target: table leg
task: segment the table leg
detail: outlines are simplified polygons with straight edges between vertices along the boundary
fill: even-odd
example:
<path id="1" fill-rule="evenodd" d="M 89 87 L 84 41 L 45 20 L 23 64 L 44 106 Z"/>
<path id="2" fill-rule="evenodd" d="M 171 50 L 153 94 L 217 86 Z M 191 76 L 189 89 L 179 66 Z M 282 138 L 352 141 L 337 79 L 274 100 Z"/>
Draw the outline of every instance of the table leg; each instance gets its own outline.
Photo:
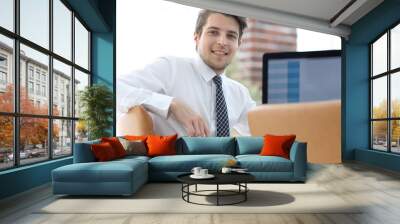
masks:
<path id="1" fill-rule="evenodd" d="M 219 206 L 219 184 L 217 184 L 217 206 Z"/>
<path id="2" fill-rule="evenodd" d="M 247 191 L 248 193 L 247 185 L 247 181 L 245 184 L 245 201 L 247 201 Z"/>
<path id="3" fill-rule="evenodd" d="M 197 192 L 197 184 L 195 184 L 195 192 Z"/>

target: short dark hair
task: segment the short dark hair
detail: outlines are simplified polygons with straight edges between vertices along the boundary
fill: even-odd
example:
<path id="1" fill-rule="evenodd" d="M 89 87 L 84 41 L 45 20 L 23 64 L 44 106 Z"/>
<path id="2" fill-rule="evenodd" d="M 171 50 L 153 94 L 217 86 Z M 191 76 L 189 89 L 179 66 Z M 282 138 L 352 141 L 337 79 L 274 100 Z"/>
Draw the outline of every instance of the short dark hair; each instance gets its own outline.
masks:
<path id="1" fill-rule="evenodd" d="M 239 40 L 242 36 L 243 32 L 243 30 L 247 27 L 246 18 L 233 15 L 209 10 L 203 9 L 199 12 L 198 16 L 195 29 L 195 33 L 200 34 L 202 33 L 202 30 L 207 21 L 208 17 L 212 14 L 217 13 L 222 14 L 222 15 L 234 18 L 237 23 L 238 23 L 239 27 Z"/>

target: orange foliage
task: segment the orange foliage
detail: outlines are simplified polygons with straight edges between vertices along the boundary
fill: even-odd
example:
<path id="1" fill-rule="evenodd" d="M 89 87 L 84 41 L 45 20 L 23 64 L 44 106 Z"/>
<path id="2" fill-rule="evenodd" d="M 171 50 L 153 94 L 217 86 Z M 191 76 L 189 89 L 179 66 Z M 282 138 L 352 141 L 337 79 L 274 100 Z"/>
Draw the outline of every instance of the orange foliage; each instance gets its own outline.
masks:
<path id="1" fill-rule="evenodd" d="M 20 148 L 23 149 L 25 145 L 34 144 L 44 144 L 47 142 L 48 132 L 48 118 L 43 118 L 21 117 L 20 120 Z M 8 148 L 13 146 L 13 121 L 12 116 L 0 116 L 0 146 Z M 33 102 L 29 98 L 28 94 L 25 89 L 26 88 L 20 87 L 20 105 L 21 113 L 26 114 L 34 114 L 47 115 L 48 106 L 35 106 Z M 5 93 L 0 93 L 0 111 L 5 112 L 13 112 L 14 101 L 13 98 L 13 86 L 9 84 Z M 59 136 L 59 127 L 56 125 L 54 125 L 53 139 Z M 59 114 L 59 110 L 54 110 L 55 114 Z"/>

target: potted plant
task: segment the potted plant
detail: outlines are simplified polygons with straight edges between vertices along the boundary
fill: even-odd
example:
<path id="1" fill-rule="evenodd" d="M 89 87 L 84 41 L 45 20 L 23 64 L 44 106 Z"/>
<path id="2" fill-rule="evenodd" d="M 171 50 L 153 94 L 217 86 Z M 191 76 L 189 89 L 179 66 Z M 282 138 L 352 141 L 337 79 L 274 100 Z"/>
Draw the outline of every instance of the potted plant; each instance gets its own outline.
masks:
<path id="1" fill-rule="evenodd" d="M 111 135 L 106 131 L 112 126 L 113 104 L 113 95 L 111 91 L 105 85 L 99 84 L 95 84 L 87 87 L 79 93 L 79 105 L 82 109 L 81 118 L 84 121 L 79 124 L 83 124 L 87 127 L 89 140 L 105 137 Z"/>

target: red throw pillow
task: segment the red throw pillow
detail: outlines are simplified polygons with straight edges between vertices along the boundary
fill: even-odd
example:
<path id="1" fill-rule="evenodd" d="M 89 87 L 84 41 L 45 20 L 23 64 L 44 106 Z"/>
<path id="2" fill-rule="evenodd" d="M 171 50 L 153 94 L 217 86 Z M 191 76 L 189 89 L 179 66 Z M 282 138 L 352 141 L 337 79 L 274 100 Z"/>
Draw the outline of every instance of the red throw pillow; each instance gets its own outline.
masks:
<path id="1" fill-rule="evenodd" d="M 289 159 L 290 157 L 290 149 L 296 137 L 296 135 L 279 136 L 269 135 L 268 134 L 264 136 L 264 144 L 262 149 L 260 153 L 260 155 L 265 156 L 278 156 L 283 157 Z"/>
<path id="2" fill-rule="evenodd" d="M 126 152 L 123 146 L 120 142 L 118 138 L 116 137 L 103 137 L 101 140 L 101 142 L 106 142 L 110 143 L 110 144 L 114 150 L 117 157 L 118 158 L 124 157 L 126 156 Z"/>
<path id="3" fill-rule="evenodd" d="M 177 137 L 177 134 L 170 136 L 163 136 L 149 135 L 146 140 L 148 148 L 148 156 L 155 157 L 153 156 L 170 155 L 174 155 L 176 154 L 176 150 L 175 145 Z"/>
<path id="4" fill-rule="evenodd" d="M 91 149 L 97 161 L 107 161 L 112 160 L 117 158 L 117 157 L 113 148 L 111 144 L 107 142 L 103 142 L 98 144 L 93 144 L 91 145 Z"/>

